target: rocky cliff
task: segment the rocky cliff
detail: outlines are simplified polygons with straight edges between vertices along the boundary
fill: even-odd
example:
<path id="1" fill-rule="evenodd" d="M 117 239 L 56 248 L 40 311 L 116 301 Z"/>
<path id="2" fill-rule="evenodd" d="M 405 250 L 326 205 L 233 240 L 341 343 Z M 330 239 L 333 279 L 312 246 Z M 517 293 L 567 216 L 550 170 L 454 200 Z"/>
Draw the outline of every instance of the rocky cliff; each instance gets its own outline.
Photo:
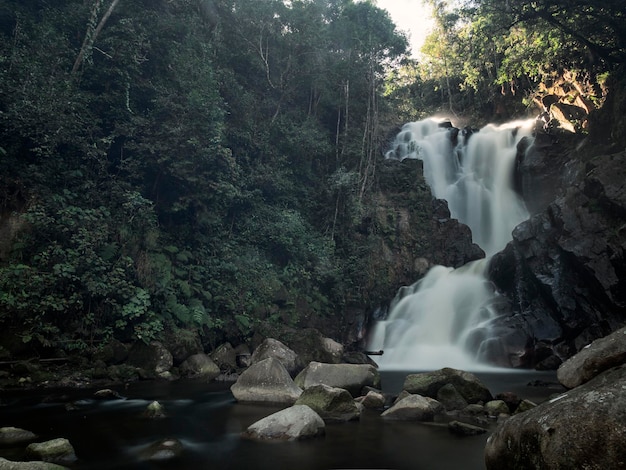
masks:
<path id="1" fill-rule="evenodd" d="M 504 251 L 495 256 L 490 266 L 490 277 L 506 300 L 505 314 L 495 322 L 500 338 L 493 353 L 502 365 L 525 366 L 552 368 L 597 338 L 605 335 L 623 325 L 626 320 L 626 156 L 625 151 L 596 154 L 599 148 L 591 136 L 583 140 L 572 134 L 546 134 L 540 133 L 531 147 L 520 158 L 518 168 L 519 186 L 533 215 L 513 231 L 513 240 Z M 602 150 L 616 148 L 604 145 Z"/>

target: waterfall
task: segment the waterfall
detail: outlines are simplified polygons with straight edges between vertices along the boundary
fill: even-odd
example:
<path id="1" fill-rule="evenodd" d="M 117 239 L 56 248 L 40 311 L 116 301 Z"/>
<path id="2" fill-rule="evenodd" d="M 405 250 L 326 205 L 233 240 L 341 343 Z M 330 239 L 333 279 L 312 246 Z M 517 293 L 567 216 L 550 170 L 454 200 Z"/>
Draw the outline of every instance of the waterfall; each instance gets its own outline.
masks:
<path id="1" fill-rule="evenodd" d="M 385 158 L 394 159 L 416 158 L 423 161 L 424 175 L 434 197 L 447 200 L 451 215 L 471 228 L 473 240 L 488 254 L 486 259 L 469 263 L 457 269 L 436 265 L 420 280 L 412 286 L 401 288 L 390 306 L 390 312 L 386 320 L 377 322 L 370 335 L 368 350 L 383 349 L 385 354 L 376 359 L 382 369 L 430 370 L 445 367 L 473 370 L 485 366 L 483 359 L 483 345 L 490 337 L 489 323 L 496 315 L 493 304 L 498 295 L 485 276 L 490 257 L 505 247 L 515 226 L 529 217 L 521 197 L 513 190 L 513 176 L 518 143 L 523 137 L 531 135 L 532 121 L 521 121 L 499 126 L 489 125 L 476 132 L 451 128 L 434 119 L 405 124 Z"/>

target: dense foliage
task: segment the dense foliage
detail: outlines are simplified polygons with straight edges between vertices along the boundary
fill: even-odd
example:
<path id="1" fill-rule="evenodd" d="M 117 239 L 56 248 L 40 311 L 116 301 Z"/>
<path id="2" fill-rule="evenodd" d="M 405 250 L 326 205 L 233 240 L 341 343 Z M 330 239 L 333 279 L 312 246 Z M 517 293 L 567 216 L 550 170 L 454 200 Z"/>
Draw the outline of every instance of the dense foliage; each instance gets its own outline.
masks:
<path id="1" fill-rule="evenodd" d="M 353 249 L 347 237 L 371 182 L 373 157 L 378 145 L 378 103 L 386 70 L 404 57 L 406 41 L 382 9 L 348 0 L 283 2 L 274 0 L 74 1 L 23 2 L 7 1 L 0 10 L 0 134 L 3 241 L 0 271 L 0 325 L 30 344 L 81 349 L 111 337 L 150 340 L 169 328 L 200 330 L 208 341 L 251 334 L 258 322 L 298 324 L 305 312 L 340 316 L 345 299 L 361 281 L 358 267 L 345 264 Z"/>
<path id="2" fill-rule="evenodd" d="M 626 61 L 626 14 L 622 1 L 584 0 L 526 0 L 514 1 L 492 0 L 429 0 L 434 12 L 435 26 L 423 48 L 424 59 L 418 68 L 421 80 L 421 102 L 426 107 L 437 107 L 441 110 L 460 116 L 469 114 L 479 119 L 486 116 L 490 119 L 509 119 L 529 112 L 536 112 L 533 102 L 536 93 L 565 74 L 576 77 L 578 81 L 597 85 L 606 72 L 614 71 Z M 602 93 L 597 91 L 590 97 L 599 99 Z"/>

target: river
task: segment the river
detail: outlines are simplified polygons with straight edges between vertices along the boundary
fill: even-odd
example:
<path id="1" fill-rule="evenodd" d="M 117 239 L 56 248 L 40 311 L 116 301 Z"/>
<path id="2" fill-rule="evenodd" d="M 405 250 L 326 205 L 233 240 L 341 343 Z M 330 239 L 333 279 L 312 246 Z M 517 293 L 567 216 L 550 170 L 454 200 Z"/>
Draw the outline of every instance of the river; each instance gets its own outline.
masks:
<path id="1" fill-rule="evenodd" d="M 94 389 L 19 391 L 0 391 L 0 426 L 14 426 L 30 430 L 38 434 L 41 441 L 61 437 L 68 438 L 74 447 L 79 460 L 73 468 L 98 470 L 113 469 L 254 469 L 263 470 L 382 469 L 415 470 L 484 469 L 483 450 L 488 435 L 461 438 L 451 435 L 443 423 L 392 422 L 379 419 L 380 411 L 366 410 L 359 421 L 327 425 L 325 437 L 299 442 L 263 443 L 242 439 L 239 434 L 254 422 L 281 408 L 235 403 L 228 384 L 182 380 L 132 383 L 125 387 L 112 387 L 124 398 L 112 400 L 93 400 Z M 522 397 L 540 401 L 558 390 L 553 386 L 527 386 L 528 382 L 555 383 L 554 373 L 524 372 L 487 373 L 477 373 L 494 394 L 504 391 L 513 391 Z M 141 453 L 151 442 L 174 437 L 182 442 L 184 449 L 180 457 L 165 462 L 142 461 Z M 384 390 L 394 394 L 400 391 L 406 372 L 384 370 L 381 374 Z M 144 418 L 141 413 L 155 399 L 165 407 L 167 417 L 159 419 Z M 11 460 L 20 460 L 20 453 L 10 449 L 0 449 L 0 455 Z"/>

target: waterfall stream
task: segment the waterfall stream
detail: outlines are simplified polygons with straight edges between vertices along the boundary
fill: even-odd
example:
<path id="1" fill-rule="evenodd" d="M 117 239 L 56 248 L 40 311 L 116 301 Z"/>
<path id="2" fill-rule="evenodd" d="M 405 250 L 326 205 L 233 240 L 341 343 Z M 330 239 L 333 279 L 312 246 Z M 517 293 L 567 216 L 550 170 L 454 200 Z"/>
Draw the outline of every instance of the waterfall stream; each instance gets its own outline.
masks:
<path id="1" fill-rule="evenodd" d="M 401 288 L 390 306 L 390 312 L 386 320 L 377 322 L 371 331 L 368 349 L 385 351 L 377 360 L 381 369 L 430 370 L 445 367 L 473 370 L 488 367 L 483 357 L 484 346 L 491 336 L 488 322 L 496 316 L 493 306 L 497 294 L 485 276 L 490 257 L 505 247 L 512 237 L 514 227 L 529 217 L 523 202 L 513 188 L 513 176 L 518 143 L 523 137 L 531 135 L 533 121 L 519 121 L 499 126 L 489 125 L 476 132 L 462 131 L 444 126 L 434 118 L 404 125 L 385 158 L 394 159 L 416 158 L 423 161 L 424 176 L 435 198 L 447 200 L 451 215 L 471 228 L 473 240 L 488 254 L 486 259 L 472 262 L 458 269 L 436 265 L 421 279 L 412 286 Z"/>

